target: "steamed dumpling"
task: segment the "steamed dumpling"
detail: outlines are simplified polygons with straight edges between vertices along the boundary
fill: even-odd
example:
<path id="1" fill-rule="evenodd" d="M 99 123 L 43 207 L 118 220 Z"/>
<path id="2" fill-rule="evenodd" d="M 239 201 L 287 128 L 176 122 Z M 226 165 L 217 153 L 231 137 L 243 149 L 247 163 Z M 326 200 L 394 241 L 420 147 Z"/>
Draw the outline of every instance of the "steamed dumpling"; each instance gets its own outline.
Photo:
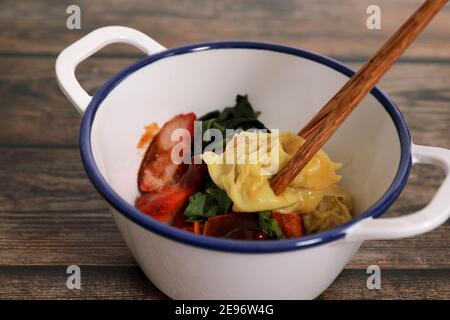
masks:
<path id="1" fill-rule="evenodd" d="M 240 212 L 255 212 L 275 209 L 279 212 L 286 212 L 309 213 L 314 211 L 324 197 L 328 188 L 338 182 L 342 178 L 335 172 L 341 165 L 331 161 L 325 152 L 320 150 L 291 183 L 281 195 L 276 196 L 270 186 L 269 181 L 290 159 L 293 155 L 304 142 L 302 138 L 293 133 L 286 132 L 276 133 L 244 132 L 235 135 L 227 145 L 224 153 L 207 152 L 203 153 L 203 159 L 207 163 L 210 176 L 217 186 L 226 191 L 233 203 L 233 211 Z M 235 160 L 228 163 L 226 160 L 231 158 Z"/>

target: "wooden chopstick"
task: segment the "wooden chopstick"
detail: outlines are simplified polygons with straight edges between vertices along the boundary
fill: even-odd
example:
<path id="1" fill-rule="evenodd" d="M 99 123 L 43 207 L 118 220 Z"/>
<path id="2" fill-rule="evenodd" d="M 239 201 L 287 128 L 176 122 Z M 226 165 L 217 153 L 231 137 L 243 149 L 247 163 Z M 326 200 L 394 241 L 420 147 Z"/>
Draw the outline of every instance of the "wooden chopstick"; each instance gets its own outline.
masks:
<path id="1" fill-rule="evenodd" d="M 427 0 L 390 38 L 362 67 L 339 91 L 308 123 L 298 134 L 307 140 L 293 156 L 285 167 L 283 167 L 271 181 L 271 186 L 277 196 L 284 190 L 319 150 L 323 145 L 335 132 L 359 103 L 375 85 L 384 74 L 394 63 L 427 25 L 438 11 L 445 5 L 448 0 Z"/>

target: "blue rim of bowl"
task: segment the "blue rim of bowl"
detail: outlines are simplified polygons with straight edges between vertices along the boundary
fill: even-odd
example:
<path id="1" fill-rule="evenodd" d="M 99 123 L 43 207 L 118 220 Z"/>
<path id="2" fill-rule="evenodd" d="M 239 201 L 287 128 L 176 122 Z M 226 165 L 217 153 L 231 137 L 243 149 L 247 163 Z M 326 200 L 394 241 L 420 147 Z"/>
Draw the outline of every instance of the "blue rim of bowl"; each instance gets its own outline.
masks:
<path id="1" fill-rule="evenodd" d="M 376 218 L 383 214 L 396 199 L 406 184 L 412 163 L 411 158 L 411 137 L 406 123 L 401 113 L 393 101 L 381 90 L 377 86 L 370 92 L 390 115 L 395 125 L 400 140 L 401 152 L 399 167 L 393 182 L 381 198 L 367 210 L 347 223 L 341 225 L 327 231 L 295 239 L 260 241 L 242 241 L 199 236 L 193 234 L 159 222 L 147 216 L 121 198 L 109 185 L 102 176 L 96 165 L 91 148 L 91 129 L 98 109 L 101 103 L 114 88 L 129 75 L 143 67 L 162 59 L 178 55 L 221 49 L 241 49 L 264 50 L 291 55 L 310 60 L 326 66 L 349 77 L 353 75 L 354 71 L 345 65 L 331 58 L 304 50 L 275 44 L 245 41 L 220 41 L 194 44 L 166 50 L 147 57 L 125 68 L 110 79 L 98 90 L 89 104 L 83 117 L 80 130 L 80 148 L 82 161 L 87 175 L 98 191 L 106 200 L 109 204 L 124 216 L 147 230 L 184 244 L 219 251 L 242 253 L 272 253 L 303 249 L 331 242 L 345 237 L 347 229 L 362 219 L 371 218 Z"/>

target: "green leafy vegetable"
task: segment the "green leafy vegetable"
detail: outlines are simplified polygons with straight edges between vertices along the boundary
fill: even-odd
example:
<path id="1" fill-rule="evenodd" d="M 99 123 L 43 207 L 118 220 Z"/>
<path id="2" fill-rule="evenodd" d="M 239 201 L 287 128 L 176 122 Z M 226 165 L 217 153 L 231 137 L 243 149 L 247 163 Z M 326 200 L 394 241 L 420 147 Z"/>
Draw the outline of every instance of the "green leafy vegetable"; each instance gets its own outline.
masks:
<path id="1" fill-rule="evenodd" d="M 196 220 L 201 220 L 206 219 L 213 216 L 218 212 L 218 208 L 208 203 L 206 194 L 202 192 L 198 192 L 189 197 L 189 203 L 185 210 L 185 214 L 187 218 L 187 221 L 192 222 Z"/>
<path id="2" fill-rule="evenodd" d="M 282 236 L 282 232 L 280 228 L 276 219 L 272 218 L 271 213 L 271 211 L 262 211 L 264 212 L 259 212 L 259 222 L 260 226 L 263 231 L 264 232 L 270 235 L 276 236 L 279 240 Z"/>
<path id="3" fill-rule="evenodd" d="M 202 116 L 197 119 L 200 121 L 204 121 L 216 118 L 218 115 L 219 117 L 220 111 L 216 110 L 214 111 L 209 112 Z"/>
<path id="4" fill-rule="evenodd" d="M 237 95 L 234 107 L 227 107 L 222 111 L 217 110 L 208 113 L 197 119 L 202 122 L 202 131 L 206 138 L 203 142 L 203 150 L 206 145 L 210 144 L 209 139 L 205 134 L 207 130 L 212 128 L 220 130 L 225 140 L 213 141 L 214 145 L 226 144 L 227 140 L 231 138 L 226 136 L 226 129 L 240 129 L 244 130 L 255 129 L 268 129 L 257 119 L 261 112 L 256 112 L 248 100 L 248 96 Z M 206 220 L 210 217 L 220 214 L 227 213 L 231 206 L 232 202 L 225 191 L 221 189 L 208 177 L 201 192 L 197 192 L 189 198 L 189 203 L 184 212 L 187 221 L 192 222 L 196 220 Z"/>
<path id="5" fill-rule="evenodd" d="M 223 213 L 227 213 L 232 203 L 231 199 L 228 196 L 226 192 L 215 185 L 211 179 L 210 184 L 210 186 L 206 188 L 206 194 L 214 199 L 218 206 L 220 212 Z"/>
<path id="6" fill-rule="evenodd" d="M 237 95 L 236 100 L 236 104 L 232 107 L 227 107 L 221 112 L 217 110 L 208 113 L 199 118 L 198 120 L 202 121 L 202 132 L 205 133 L 209 129 L 217 129 L 221 131 L 223 137 L 226 137 L 226 129 L 240 129 L 244 130 L 255 129 L 268 129 L 258 119 L 260 112 L 255 112 L 255 111 L 249 101 L 247 96 Z M 216 141 L 213 143 L 224 143 L 220 141 Z M 208 143 L 204 143 L 203 148 Z"/>
<path id="7" fill-rule="evenodd" d="M 222 190 L 213 183 L 211 179 L 205 184 L 207 185 L 204 192 L 198 192 L 193 195 L 189 198 L 189 203 L 184 212 L 188 222 L 192 222 L 196 220 L 206 220 L 211 217 L 221 213 L 227 213 L 232 203 L 226 192 Z"/>

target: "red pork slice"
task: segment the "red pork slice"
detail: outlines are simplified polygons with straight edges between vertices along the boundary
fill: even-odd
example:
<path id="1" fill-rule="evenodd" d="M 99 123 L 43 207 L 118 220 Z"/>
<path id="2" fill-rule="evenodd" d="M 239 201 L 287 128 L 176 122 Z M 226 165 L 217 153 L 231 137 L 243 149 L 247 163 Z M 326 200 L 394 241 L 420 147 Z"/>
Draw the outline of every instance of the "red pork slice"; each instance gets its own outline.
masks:
<path id="1" fill-rule="evenodd" d="M 190 196 L 194 193 L 198 191 L 202 184 L 205 173 L 205 167 L 203 164 L 199 165 L 191 164 L 185 174 L 181 178 L 179 182 L 174 184 L 168 185 L 162 188 L 159 192 L 153 193 L 145 193 L 136 199 L 136 207 L 141 211 L 153 218 L 159 221 L 167 224 L 171 224 L 177 214 L 180 216 L 185 207 Z"/>
<path id="2" fill-rule="evenodd" d="M 191 143 L 187 141 L 180 142 L 171 140 L 173 131 L 180 128 L 188 130 L 192 139 L 194 132 L 194 123 L 196 116 L 193 112 L 186 114 L 181 114 L 176 116 L 166 123 L 152 141 L 147 150 L 141 164 L 138 176 L 138 185 L 141 192 L 159 192 L 165 187 L 174 184 L 178 182 L 186 171 L 188 166 L 187 164 L 176 164 L 172 161 L 171 156 L 172 150 L 175 145 L 179 143 Z M 185 147 L 190 150 L 190 144 Z"/>

